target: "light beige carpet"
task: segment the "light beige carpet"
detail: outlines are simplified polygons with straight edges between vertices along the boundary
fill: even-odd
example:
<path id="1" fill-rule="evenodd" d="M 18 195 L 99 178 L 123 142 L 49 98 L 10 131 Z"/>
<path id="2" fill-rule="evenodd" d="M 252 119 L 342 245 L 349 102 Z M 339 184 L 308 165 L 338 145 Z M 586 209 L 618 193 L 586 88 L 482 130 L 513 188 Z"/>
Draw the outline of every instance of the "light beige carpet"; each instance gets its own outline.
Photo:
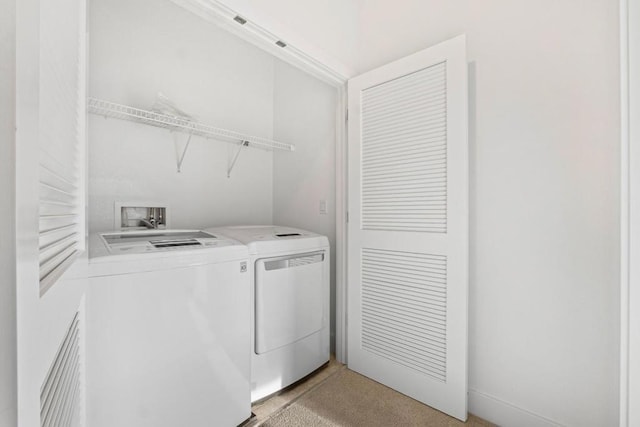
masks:
<path id="1" fill-rule="evenodd" d="M 344 368 L 266 420 L 261 425 L 265 427 L 293 427 L 297 426 L 314 427 L 357 426 L 465 426 L 486 427 L 492 424 L 473 416 L 465 423 L 444 414 L 363 376 Z"/>

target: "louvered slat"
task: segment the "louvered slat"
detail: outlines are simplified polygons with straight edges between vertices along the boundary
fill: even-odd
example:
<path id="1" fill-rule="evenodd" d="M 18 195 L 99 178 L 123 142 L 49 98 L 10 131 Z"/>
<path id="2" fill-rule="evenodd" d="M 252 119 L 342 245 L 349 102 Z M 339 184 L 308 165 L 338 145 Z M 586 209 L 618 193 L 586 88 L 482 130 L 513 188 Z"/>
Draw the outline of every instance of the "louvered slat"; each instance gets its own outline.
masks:
<path id="1" fill-rule="evenodd" d="M 362 97 L 362 225 L 364 230 L 410 231 L 441 233 L 447 233 L 447 184 L 446 63 L 443 62 L 406 76 L 363 90 Z"/>
<path id="2" fill-rule="evenodd" d="M 77 253 L 81 250 L 83 233 L 82 216 L 84 205 L 81 175 L 82 171 L 84 135 L 82 129 L 85 105 L 81 88 L 81 32 L 78 25 L 80 8 L 78 0 L 64 0 L 57 2 L 43 2 L 40 26 L 41 41 L 40 58 L 39 115 L 40 178 L 39 197 L 40 233 L 39 237 L 40 261 L 40 286 L 41 294 L 51 287 L 72 263 Z"/>
<path id="3" fill-rule="evenodd" d="M 80 376 L 79 370 L 80 362 L 79 344 L 80 328 L 78 314 L 76 313 L 55 357 L 41 388 L 40 403 L 41 401 L 40 413 L 41 427 L 66 427 L 76 425 L 78 421 Z"/>
<path id="4" fill-rule="evenodd" d="M 441 381 L 446 381 L 446 256 L 368 248 L 363 248 L 361 253 L 362 267 L 362 345 L 363 349 L 430 376 Z"/>

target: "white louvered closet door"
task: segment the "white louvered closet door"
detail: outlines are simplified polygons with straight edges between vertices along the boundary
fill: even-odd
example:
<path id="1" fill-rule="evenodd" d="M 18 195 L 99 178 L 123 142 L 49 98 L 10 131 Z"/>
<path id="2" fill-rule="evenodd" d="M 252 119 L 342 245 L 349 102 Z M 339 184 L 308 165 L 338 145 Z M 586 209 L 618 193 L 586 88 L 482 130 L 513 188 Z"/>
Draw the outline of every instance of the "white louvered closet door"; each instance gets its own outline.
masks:
<path id="1" fill-rule="evenodd" d="M 16 227 L 17 276 L 16 303 L 18 308 L 16 342 L 19 363 L 16 371 L 18 424 L 22 426 L 73 427 L 84 425 L 84 391 L 86 383 L 84 376 L 84 296 L 87 284 L 87 258 L 85 250 L 86 150 L 85 126 L 86 84 L 86 0 L 20 0 L 16 12 L 17 29 L 16 36 L 16 203 L 17 210 Z"/>
<path id="2" fill-rule="evenodd" d="M 56 282 L 71 265 L 80 251 L 84 250 L 84 195 L 85 117 L 84 60 L 84 31 L 81 14 L 84 9 L 84 0 L 61 0 L 56 2 L 50 1 L 41 3 L 40 41 L 39 106 L 39 182 L 39 245 L 40 289 L 43 294 Z"/>
<path id="3" fill-rule="evenodd" d="M 467 332 L 468 232 L 467 75 L 465 38 L 461 36 L 349 80 L 349 155 L 348 364 L 350 368 L 459 419 L 467 419 Z"/>

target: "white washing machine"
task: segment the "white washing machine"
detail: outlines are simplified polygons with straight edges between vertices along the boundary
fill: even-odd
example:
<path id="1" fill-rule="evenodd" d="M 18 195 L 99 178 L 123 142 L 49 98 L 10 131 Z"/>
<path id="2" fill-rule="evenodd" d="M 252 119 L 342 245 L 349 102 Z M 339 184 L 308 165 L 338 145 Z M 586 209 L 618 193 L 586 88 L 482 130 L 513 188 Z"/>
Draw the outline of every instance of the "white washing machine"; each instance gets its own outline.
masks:
<path id="1" fill-rule="evenodd" d="M 87 394 L 87 425 L 94 427 L 114 427 L 236 426 L 251 417 L 250 382 L 250 283 L 247 248 L 236 241 L 201 231 L 180 231 L 151 230 L 142 232 L 106 233 L 92 236 L 90 242 L 90 276 L 86 302 Z"/>
<path id="2" fill-rule="evenodd" d="M 309 374 L 330 360 L 330 345 L 329 307 L 330 301 L 330 246 L 326 237 L 311 232 L 293 228 L 274 226 L 235 226 L 210 229 L 213 233 L 227 236 L 246 244 L 249 250 L 251 276 L 253 280 L 252 295 L 254 303 L 252 312 L 251 397 L 253 402 L 280 390 Z"/>

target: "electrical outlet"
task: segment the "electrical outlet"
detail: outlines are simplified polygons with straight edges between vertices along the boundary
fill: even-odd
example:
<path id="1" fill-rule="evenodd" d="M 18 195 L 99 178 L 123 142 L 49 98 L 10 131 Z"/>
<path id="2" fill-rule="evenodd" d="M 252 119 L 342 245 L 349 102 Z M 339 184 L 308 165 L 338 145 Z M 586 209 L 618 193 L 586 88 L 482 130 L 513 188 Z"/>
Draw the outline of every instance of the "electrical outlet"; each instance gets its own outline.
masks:
<path id="1" fill-rule="evenodd" d="M 319 205 L 319 213 L 325 215 L 327 214 L 327 201 L 325 200 L 320 200 Z"/>

